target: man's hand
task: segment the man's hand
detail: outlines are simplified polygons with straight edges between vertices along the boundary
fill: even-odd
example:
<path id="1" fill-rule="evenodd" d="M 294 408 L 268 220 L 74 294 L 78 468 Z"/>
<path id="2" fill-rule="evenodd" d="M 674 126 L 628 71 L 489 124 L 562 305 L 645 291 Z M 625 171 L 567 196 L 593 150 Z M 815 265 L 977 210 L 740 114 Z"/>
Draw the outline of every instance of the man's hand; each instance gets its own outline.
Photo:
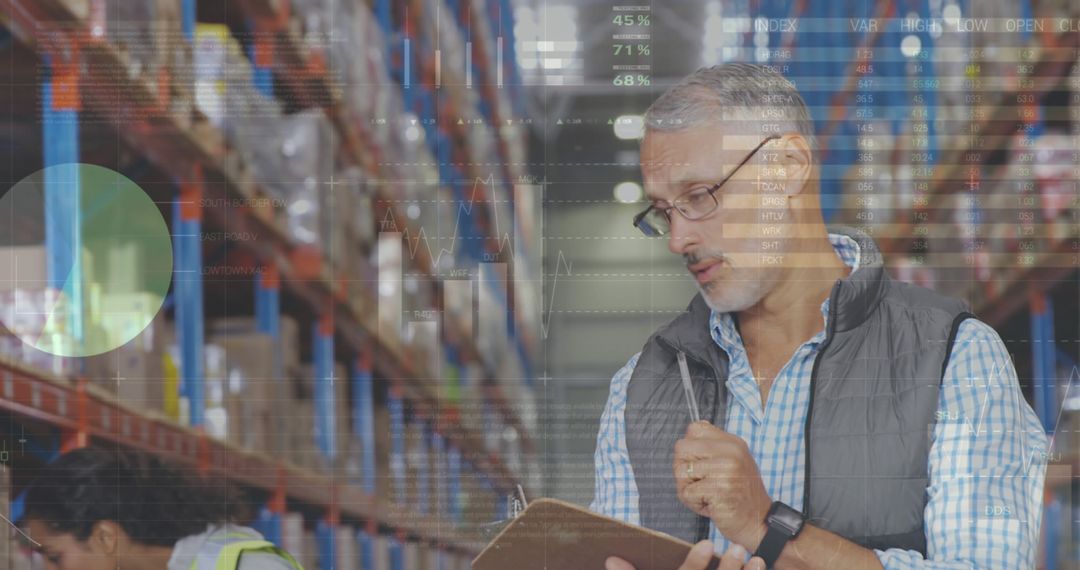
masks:
<path id="1" fill-rule="evenodd" d="M 756 549 L 766 532 L 765 519 L 772 502 L 765 488 L 756 464 L 744 440 L 703 421 L 690 424 L 683 439 L 676 442 L 673 468 L 678 496 L 681 502 L 696 513 L 710 518 L 718 530 L 728 539 L 748 549 Z"/>
<path id="2" fill-rule="evenodd" d="M 744 565 L 742 561 L 748 552 L 740 546 L 734 544 L 722 557 L 717 570 L 765 570 L 764 561 L 756 556 Z M 713 549 L 712 543 L 708 541 L 703 541 L 698 543 L 692 548 L 684 562 L 677 570 L 705 570 L 712 559 Z M 631 564 L 617 557 L 609 557 L 605 563 L 605 570 L 636 570 Z"/>

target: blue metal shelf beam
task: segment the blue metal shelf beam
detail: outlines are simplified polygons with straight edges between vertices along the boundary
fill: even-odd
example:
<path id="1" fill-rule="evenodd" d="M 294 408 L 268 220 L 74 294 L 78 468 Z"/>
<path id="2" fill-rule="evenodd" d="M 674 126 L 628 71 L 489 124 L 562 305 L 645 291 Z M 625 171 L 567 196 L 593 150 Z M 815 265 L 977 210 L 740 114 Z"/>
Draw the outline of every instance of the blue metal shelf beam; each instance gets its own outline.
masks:
<path id="1" fill-rule="evenodd" d="M 1042 292 L 1032 293 L 1031 311 L 1030 315 L 1034 394 L 1034 408 L 1043 425 L 1045 431 L 1049 434 L 1054 433 L 1058 409 L 1056 389 L 1057 385 L 1057 349 L 1055 339 L 1052 301 Z"/>
<path id="2" fill-rule="evenodd" d="M 173 280 L 177 333 L 181 359 L 181 393 L 187 398 L 190 426 L 201 427 L 204 423 L 205 398 L 204 393 L 204 316 L 201 235 L 201 206 L 202 186 L 201 173 L 196 172 L 191 180 L 182 183 L 179 197 L 173 208 L 174 275 Z"/>
<path id="3" fill-rule="evenodd" d="M 361 487 L 366 494 L 375 495 L 377 491 L 376 478 L 377 473 L 375 447 L 373 371 L 370 358 L 361 357 L 355 362 L 352 375 L 353 387 L 353 431 L 359 437 L 361 444 Z"/>
<path id="4" fill-rule="evenodd" d="M 83 288 L 80 169 L 79 164 L 79 114 L 76 94 L 57 92 L 74 86 L 56 81 L 58 68 L 72 66 L 70 62 L 54 65 L 54 57 L 45 57 L 50 73 L 49 78 L 42 83 L 42 121 L 44 180 L 46 267 L 49 288 L 63 293 L 68 304 L 68 317 L 64 327 L 68 337 L 77 343 L 83 339 Z"/>
<path id="5" fill-rule="evenodd" d="M 316 436 L 316 445 L 329 466 L 337 459 L 336 409 L 334 384 L 337 380 L 335 376 L 333 326 L 329 315 L 325 315 L 313 325 L 313 359 L 315 376 Z"/>
<path id="6" fill-rule="evenodd" d="M 269 336 L 275 349 L 271 355 L 274 381 L 278 383 L 280 395 L 286 393 L 285 376 L 281 350 L 277 350 L 281 343 L 280 322 L 281 317 L 280 290 L 280 282 L 276 266 L 271 265 L 263 268 L 255 280 L 255 303 L 256 323 L 259 331 Z M 257 528 L 272 542 L 281 545 L 282 523 L 281 513 L 270 505 L 261 509 Z M 272 442 L 274 449 L 284 450 L 285 443 L 282 436 L 278 441 Z"/>
<path id="7" fill-rule="evenodd" d="M 395 500 L 400 505 L 405 505 L 406 493 L 405 438 L 404 403 L 397 387 L 392 386 L 387 398 L 387 405 L 390 423 L 390 437 L 391 441 L 390 460 L 390 470 Z"/>
<path id="8" fill-rule="evenodd" d="M 249 59 L 252 63 L 252 80 L 257 91 L 269 99 L 274 98 L 273 61 L 274 53 L 270 37 L 266 32 L 260 31 L 254 21 L 248 19 L 247 28 L 253 34 L 248 46 L 248 53 Z"/>

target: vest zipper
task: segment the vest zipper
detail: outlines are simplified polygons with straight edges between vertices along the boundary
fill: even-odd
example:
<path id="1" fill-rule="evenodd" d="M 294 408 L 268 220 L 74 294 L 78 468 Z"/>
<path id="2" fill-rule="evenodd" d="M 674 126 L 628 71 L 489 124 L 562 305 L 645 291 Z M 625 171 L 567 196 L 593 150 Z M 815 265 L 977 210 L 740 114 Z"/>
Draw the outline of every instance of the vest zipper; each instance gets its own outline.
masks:
<path id="1" fill-rule="evenodd" d="M 835 284 L 830 294 L 829 303 L 828 319 L 825 338 L 819 347 L 812 366 L 809 387 L 810 392 L 804 430 L 804 451 L 805 455 L 804 470 L 804 487 L 803 514 L 808 522 L 811 516 L 809 499 L 810 495 L 810 484 L 811 458 L 810 447 L 811 435 L 810 431 L 814 401 L 815 387 L 820 362 L 826 350 L 832 339 L 836 324 L 837 304 L 837 297 L 842 283 L 839 279 Z"/>

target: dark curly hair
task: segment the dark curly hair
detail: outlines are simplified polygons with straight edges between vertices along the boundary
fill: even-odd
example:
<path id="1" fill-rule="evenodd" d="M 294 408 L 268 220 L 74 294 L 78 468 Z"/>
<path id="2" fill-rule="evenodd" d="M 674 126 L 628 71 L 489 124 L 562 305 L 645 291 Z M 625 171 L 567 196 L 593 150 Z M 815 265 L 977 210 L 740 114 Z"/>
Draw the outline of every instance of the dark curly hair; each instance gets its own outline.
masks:
<path id="1" fill-rule="evenodd" d="M 38 520 L 57 532 L 73 534 L 78 540 L 87 540 L 98 521 L 114 521 L 136 542 L 152 546 L 171 546 L 183 537 L 204 532 L 209 524 L 225 523 L 240 514 L 236 504 L 228 505 L 229 492 L 222 484 L 213 485 L 189 472 L 169 465 L 154 455 L 123 450 L 85 448 L 66 453 L 40 469 L 25 493 L 25 510 L 21 521 Z"/>

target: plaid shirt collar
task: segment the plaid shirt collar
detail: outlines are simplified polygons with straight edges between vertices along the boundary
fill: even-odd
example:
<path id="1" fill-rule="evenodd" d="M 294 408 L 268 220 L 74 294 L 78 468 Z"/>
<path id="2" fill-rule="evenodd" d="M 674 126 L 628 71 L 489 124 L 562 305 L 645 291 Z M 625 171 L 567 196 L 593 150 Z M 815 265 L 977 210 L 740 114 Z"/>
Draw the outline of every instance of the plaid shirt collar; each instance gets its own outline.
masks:
<path id="1" fill-rule="evenodd" d="M 743 350 L 743 345 L 732 314 L 728 312 L 721 313 L 713 310 L 710 317 L 710 325 L 713 339 L 731 358 L 735 352 Z M 860 268 L 860 247 L 856 241 L 845 235 L 829 233 L 828 237 L 837 255 L 844 264 L 851 268 L 852 275 Z M 823 332 L 827 323 L 829 304 L 828 296 L 820 307 L 823 318 Z M 814 337 L 810 342 L 815 343 L 820 342 L 820 334 Z"/>

